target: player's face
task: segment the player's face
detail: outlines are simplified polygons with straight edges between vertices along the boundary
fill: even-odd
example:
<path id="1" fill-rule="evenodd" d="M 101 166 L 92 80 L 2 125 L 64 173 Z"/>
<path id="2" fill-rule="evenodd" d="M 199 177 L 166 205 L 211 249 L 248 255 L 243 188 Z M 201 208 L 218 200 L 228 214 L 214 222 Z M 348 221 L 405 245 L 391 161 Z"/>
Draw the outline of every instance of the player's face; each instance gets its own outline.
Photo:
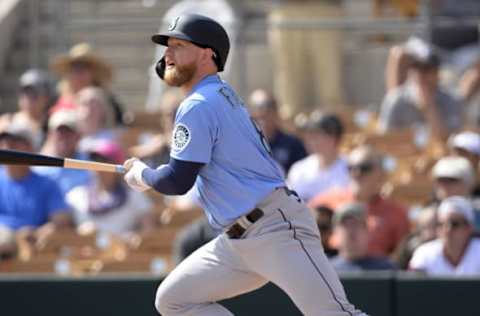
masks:
<path id="1" fill-rule="evenodd" d="M 200 48 L 190 42 L 173 38 L 169 38 L 168 42 L 168 46 L 165 52 L 165 60 L 166 66 L 164 76 L 164 80 L 168 85 L 178 87 L 182 86 L 192 81 L 197 71 L 198 56 Z"/>

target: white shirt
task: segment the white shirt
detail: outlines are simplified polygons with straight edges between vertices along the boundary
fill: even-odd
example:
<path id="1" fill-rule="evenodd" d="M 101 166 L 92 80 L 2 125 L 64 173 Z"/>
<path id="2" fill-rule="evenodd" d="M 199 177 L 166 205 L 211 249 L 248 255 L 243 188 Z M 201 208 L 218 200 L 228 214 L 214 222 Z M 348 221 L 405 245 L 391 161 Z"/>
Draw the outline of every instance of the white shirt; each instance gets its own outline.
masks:
<path id="1" fill-rule="evenodd" d="M 122 206 L 103 215 L 94 215 L 88 212 L 88 186 L 78 186 L 70 191 L 66 196 L 67 203 L 73 208 L 73 214 L 76 224 L 80 225 L 86 222 L 93 222 L 98 231 L 107 233 L 120 234 L 132 232 L 141 217 L 152 211 L 153 205 L 148 197 L 144 193 L 131 190 L 128 190 L 127 200 Z"/>
<path id="2" fill-rule="evenodd" d="M 328 167 L 324 169 L 320 168 L 319 159 L 316 154 L 312 154 L 301 160 L 300 160 L 293 164 L 288 174 L 287 181 L 290 188 L 296 191 L 303 200 L 308 201 L 316 195 L 336 187 L 343 187 L 348 185 L 350 178 L 348 171 L 347 163 L 344 158 L 339 158 Z"/>
<path id="3" fill-rule="evenodd" d="M 444 243 L 442 239 L 437 239 L 426 243 L 420 246 L 415 250 L 409 265 L 411 269 L 424 271 L 428 274 L 433 275 L 449 275 L 453 276 L 468 275 L 480 275 L 480 239 L 475 238 L 470 241 L 460 262 L 457 266 L 453 266 L 445 257 L 443 253 L 443 247 Z"/>

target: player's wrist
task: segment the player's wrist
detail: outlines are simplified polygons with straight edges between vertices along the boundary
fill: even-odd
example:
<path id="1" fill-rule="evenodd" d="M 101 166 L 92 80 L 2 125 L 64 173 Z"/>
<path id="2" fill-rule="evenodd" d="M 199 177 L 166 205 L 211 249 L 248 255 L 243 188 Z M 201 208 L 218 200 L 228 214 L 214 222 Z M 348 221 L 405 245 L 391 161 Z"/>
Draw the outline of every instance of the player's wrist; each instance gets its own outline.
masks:
<path id="1" fill-rule="evenodd" d="M 134 177 L 137 183 L 138 184 L 144 187 L 146 187 L 150 188 L 150 187 L 145 181 L 143 175 L 144 171 L 149 168 L 148 167 L 146 164 L 139 160 L 135 160 L 133 164 L 132 169 L 134 169 Z"/>

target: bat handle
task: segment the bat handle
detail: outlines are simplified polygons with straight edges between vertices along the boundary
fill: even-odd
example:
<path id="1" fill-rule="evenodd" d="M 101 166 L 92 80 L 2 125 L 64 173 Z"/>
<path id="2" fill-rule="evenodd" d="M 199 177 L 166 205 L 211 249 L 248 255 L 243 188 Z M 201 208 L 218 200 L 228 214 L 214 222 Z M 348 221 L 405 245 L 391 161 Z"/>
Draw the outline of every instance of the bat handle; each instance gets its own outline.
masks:
<path id="1" fill-rule="evenodd" d="M 120 173 L 122 174 L 126 172 L 125 168 L 121 165 L 115 164 L 105 163 L 89 161 L 85 161 L 81 160 L 65 158 L 63 167 L 67 168 L 89 170 L 93 171 L 108 172 Z"/>
<path id="2" fill-rule="evenodd" d="M 124 166 L 122 165 L 115 165 L 116 173 L 120 173 L 122 174 L 126 173 L 126 170 Z"/>

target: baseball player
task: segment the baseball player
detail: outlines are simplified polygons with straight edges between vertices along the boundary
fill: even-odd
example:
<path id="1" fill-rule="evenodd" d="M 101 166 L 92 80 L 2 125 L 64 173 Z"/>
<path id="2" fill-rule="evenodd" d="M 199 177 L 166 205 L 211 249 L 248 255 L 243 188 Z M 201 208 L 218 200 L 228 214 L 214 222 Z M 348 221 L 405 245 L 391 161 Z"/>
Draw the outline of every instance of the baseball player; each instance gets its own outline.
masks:
<path id="1" fill-rule="evenodd" d="M 364 315 L 348 302 L 342 286 L 323 252 L 318 229 L 309 210 L 295 194 L 286 187 L 282 172 L 271 156 L 267 141 L 251 119 L 243 102 L 229 85 L 216 74 L 223 70 L 229 51 L 229 39 L 223 27 L 212 19 L 193 14 L 176 17 L 166 32 L 152 36 L 153 42 L 168 47 L 156 67 L 157 74 L 169 85 L 182 88 L 187 95 L 176 113 L 169 163 L 153 170 L 136 158 L 128 159 L 124 165 L 128 171 L 124 179 L 133 188 L 140 191 L 152 188 L 166 195 L 182 195 L 193 187 L 211 225 L 224 232 L 196 251 L 182 262 L 163 280 L 157 291 L 155 305 L 159 313 L 165 316 L 178 315 L 212 316 L 233 314 L 216 302 L 254 290 L 271 281 L 284 290 L 305 315 L 340 316 Z"/>

